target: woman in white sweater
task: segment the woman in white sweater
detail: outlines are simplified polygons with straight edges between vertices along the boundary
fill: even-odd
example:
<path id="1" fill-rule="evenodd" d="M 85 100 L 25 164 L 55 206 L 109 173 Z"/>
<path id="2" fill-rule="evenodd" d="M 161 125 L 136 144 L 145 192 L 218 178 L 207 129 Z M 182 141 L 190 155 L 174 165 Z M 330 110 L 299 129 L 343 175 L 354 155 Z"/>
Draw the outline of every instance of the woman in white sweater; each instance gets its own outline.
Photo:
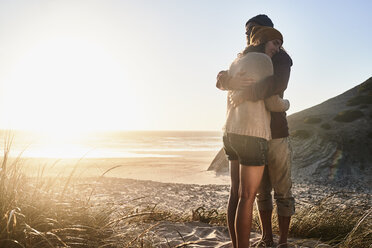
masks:
<path id="1" fill-rule="evenodd" d="M 228 209 L 228 219 L 229 231 L 235 248 L 249 247 L 249 242 L 252 218 L 253 205 L 258 187 L 261 181 L 265 165 L 267 164 L 267 141 L 271 139 L 270 120 L 270 111 L 275 112 L 283 112 L 289 109 L 289 104 L 288 100 L 284 100 L 277 96 L 273 96 L 267 99 L 254 102 L 247 101 L 237 106 L 233 106 L 230 101 L 236 94 L 240 94 L 242 91 L 229 91 L 228 95 L 226 123 L 224 127 L 224 133 L 223 140 L 225 153 L 230 163 L 231 186 Z M 239 76 L 248 76 L 256 81 L 258 81 L 273 74 L 273 66 L 271 61 L 271 57 L 278 52 L 283 42 L 283 38 L 280 32 L 273 28 L 261 26 L 254 26 L 251 33 L 249 45 L 237 58 L 231 65 L 228 72 L 230 77 Z"/>

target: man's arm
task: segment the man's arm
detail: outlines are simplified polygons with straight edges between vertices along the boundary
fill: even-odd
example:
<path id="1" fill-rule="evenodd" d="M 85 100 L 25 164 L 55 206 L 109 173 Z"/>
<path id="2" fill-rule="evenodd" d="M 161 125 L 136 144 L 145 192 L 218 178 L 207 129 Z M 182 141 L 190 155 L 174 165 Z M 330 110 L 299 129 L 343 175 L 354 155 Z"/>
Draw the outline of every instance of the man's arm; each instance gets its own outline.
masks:
<path id="1" fill-rule="evenodd" d="M 228 75 L 228 71 L 220 71 L 217 76 L 217 80 L 216 87 L 221 90 L 228 90 L 229 79 L 230 81 L 231 77 Z"/>
<path id="2" fill-rule="evenodd" d="M 247 86 L 251 85 L 257 81 L 252 80 L 254 79 L 243 77 L 238 76 L 234 77 L 231 77 L 228 73 L 228 71 L 220 71 L 217 76 L 217 80 L 216 87 L 221 90 L 241 90 L 246 89 Z"/>
<path id="3" fill-rule="evenodd" d="M 242 93 L 234 99 L 231 100 L 234 105 L 238 105 L 246 100 L 255 101 L 262 100 L 274 95 L 281 95 L 287 87 L 290 74 L 290 70 L 292 65 L 292 61 L 288 54 L 282 51 L 273 58 L 274 74 L 273 76 L 270 76 L 256 83 L 247 86 Z"/>
<path id="4" fill-rule="evenodd" d="M 276 73 L 272 76 L 266 78 L 255 84 L 250 85 L 244 90 L 244 94 L 245 99 L 253 101 L 262 100 L 271 96 L 276 95 L 280 95 L 284 92 L 287 87 L 290 73 L 290 66 L 284 65 L 280 65 L 278 69 L 279 73 Z"/>

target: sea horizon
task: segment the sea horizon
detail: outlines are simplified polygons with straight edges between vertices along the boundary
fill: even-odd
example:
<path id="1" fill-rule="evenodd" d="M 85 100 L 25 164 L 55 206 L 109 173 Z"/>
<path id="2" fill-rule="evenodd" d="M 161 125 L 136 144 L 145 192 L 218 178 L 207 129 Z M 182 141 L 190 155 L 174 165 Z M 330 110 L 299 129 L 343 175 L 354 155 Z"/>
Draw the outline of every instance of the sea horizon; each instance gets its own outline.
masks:
<path id="1" fill-rule="evenodd" d="M 10 155 L 15 157 L 20 155 L 25 158 L 96 158 L 161 157 L 182 157 L 185 152 L 207 152 L 218 151 L 222 145 L 222 131 L 182 130 L 115 130 L 88 131 L 75 132 L 70 135 L 51 135 L 46 132 L 42 132 L 26 130 L 4 130 L 0 130 L 2 143 L 12 140 L 10 151 Z"/>

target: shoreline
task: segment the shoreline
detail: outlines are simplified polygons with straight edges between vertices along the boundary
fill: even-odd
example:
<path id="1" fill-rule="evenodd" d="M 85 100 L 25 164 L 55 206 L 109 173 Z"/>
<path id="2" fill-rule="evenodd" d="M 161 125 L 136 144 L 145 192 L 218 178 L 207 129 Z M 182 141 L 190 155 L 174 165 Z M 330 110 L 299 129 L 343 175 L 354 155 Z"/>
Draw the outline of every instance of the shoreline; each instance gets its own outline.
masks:
<path id="1" fill-rule="evenodd" d="M 51 177 L 56 176 L 69 176 L 72 171 L 74 171 L 74 175 L 82 178 L 99 177 L 103 175 L 107 177 L 127 178 L 141 180 L 151 180 L 166 183 L 174 183 L 197 184 L 203 185 L 210 184 L 221 184 L 226 185 L 230 183 L 229 175 L 219 174 L 213 171 L 206 171 L 215 153 L 213 150 L 212 152 L 185 152 L 182 157 L 169 157 L 165 158 L 153 157 L 127 158 L 70 158 L 66 159 L 44 158 L 21 158 L 20 162 L 23 171 L 30 176 L 37 176 L 37 172 L 42 169 L 45 176 Z"/>

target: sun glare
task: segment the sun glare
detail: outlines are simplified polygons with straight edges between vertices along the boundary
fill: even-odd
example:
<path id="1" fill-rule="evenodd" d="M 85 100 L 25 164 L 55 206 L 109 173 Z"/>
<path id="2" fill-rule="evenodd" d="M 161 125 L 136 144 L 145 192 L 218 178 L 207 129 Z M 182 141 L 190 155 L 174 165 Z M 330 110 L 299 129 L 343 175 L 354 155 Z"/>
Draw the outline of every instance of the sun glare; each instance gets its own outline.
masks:
<path id="1" fill-rule="evenodd" d="M 58 38 L 42 43 L 32 49 L 19 60 L 5 86 L 5 110 L 8 121 L 7 125 L 13 128 L 39 130 L 62 137 L 68 136 L 82 130 L 87 131 L 98 129 L 110 129 L 115 123 L 126 129 L 124 116 L 136 116 L 136 109 L 133 105 L 134 99 L 130 84 L 125 77 L 125 68 L 104 50 L 102 46 L 87 41 L 74 38 Z"/>

